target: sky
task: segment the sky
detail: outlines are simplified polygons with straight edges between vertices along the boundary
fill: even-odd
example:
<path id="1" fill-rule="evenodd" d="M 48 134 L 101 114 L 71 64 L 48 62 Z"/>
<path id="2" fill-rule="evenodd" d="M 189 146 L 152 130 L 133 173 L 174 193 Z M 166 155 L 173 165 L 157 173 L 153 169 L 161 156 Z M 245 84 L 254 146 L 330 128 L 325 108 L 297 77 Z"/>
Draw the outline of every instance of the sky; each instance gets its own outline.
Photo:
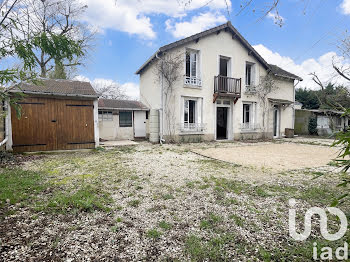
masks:
<path id="1" fill-rule="evenodd" d="M 161 46 L 221 24 L 230 20 L 233 25 L 248 41 L 268 63 L 276 64 L 286 70 L 301 76 L 304 80 L 298 87 L 317 88 L 313 82 L 309 73 L 316 72 L 322 81 L 327 82 L 331 80 L 341 85 L 342 79 L 333 78 L 332 61 L 345 66 L 349 63 L 342 58 L 339 44 L 350 28 L 350 0 L 283 0 L 278 6 L 278 13 L 283 25 L 276 20 L 276 9 L 264 16 L 268 3 L 273 0 L 253 0 L 252 4 L 242 10 L 242 6 L 249 0 L 192 0 L 187 4 L 188 0 L 82 0 L 89 7 L 80 19 L 91 26 L 97 32 L 94 46 L 84 67 L 79 68 L 77 79 L 91 81 L 94 86 L 105 85 L 120 85 L 127 95 L 134 99 L 138 99 L 139 93 L 139 76 L 135 74 L 136 70 Z"/>

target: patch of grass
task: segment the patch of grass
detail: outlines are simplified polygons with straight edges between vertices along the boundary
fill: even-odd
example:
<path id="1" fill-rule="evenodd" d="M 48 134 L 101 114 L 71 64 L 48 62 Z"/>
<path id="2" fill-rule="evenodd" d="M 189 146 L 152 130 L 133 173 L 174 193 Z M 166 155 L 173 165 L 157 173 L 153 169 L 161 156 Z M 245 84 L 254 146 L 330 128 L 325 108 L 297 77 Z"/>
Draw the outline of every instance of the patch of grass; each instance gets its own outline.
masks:
<path id="1" fill-rule="evenodd" d="M 230 244 L 234 239 L 233 235 L 228 234 L 224 235 L 217 236 L 212 238 L 207 241 L 203 240 L 197 236 L 193 235 L 188 236 L 185 242 L 185 253 L 189 255 L 192 261 L 229 261 L 227 253 L 225 249 L 225 245 Z"/>
<path id="2" fill-rule="evenodd" d="M 272 196 L 264 190 L 263 187 L 259 186 L 257 187 L 255 187 L 254 190 L 255 195 L 259 196 L 260 197 L 265 197 L 263 198 L 267 197 Z"/>
<path id="3" fill-rule="evenodd" d="M 33 196 L 43 191 L 48 186 L 43 182 L 43 178 L 41 173 L 34 172 L 30 171 L 25 171 L 16 167 L 15 169 L 4 169 L 0 174 L 0 207 L 2 207 L 7 203 L 12 205 L 21 202 L 28 200 Z"/>
<path id="4" fill-rule="evenodd" d="M 158 224 L 159 227 L 164 230 L 170 230 L 172 227 L 172 225 L 163 220 L 164 221 L 160 221 Z"/>
<path id="5" fill-rule="evenodd" d="M 218 225 L 217 224 L 223 220 L 221 216 L 216 215 L 212 213 L 207 217 L 207 218 L 200 221 L 200 228 L 203 229 L 211 229 Z"/>
<path id="6" fill-rule="evenodd" d="M 161 238 L 159 237 L 163 234 L 155 229 L 151 229 L 147 231 L 146 236 L 149 238 L 156 239 Z"/>
<path id="7" fill-rule="evenodd" d="M 86 185 L 81 187 L 80 189 L 73 193 L 62 192 L 58 193 L 51 197 L 46 205 L 38 208 L 39 210 L 52 212 L 65 213 L 73 211 L 74 212 L 79 211 L 92 212 L 96 210 L 104 211 L 108 211 L 111 209 L 107 206 L 112 202 L 110 195 L 99 188 L 90 185 Z"/>
<path id="8" fill-rule="evenodd" d="M 240 216 L 233 214 L 228 217 L 233 220 L 234 220 L 235 224 L 240 227 L 242 227 L 244 224 L 243 220 Z"/>
<path id="9" fill-rule="evenodd" d="M 139 200 L 131 200 L 133 201 L 129 201 L 128 204 L 129 206 L 134 207 L 138 207 L 140 205 L 141 201 Z"/>
<path id="10" fill-rule="evenodd" d="M 119 223 L 123 221 L 124 220 L 120 217 L 117 217 L 116 220 L 117 223 Z"/>
<path id="11" fill-rule="evenodd" d="M 171 194 L 166 194 L 161 197 L 165 200 L 175 199 L 173 198 L 175 197 Z"/>
<path id="12" fill-rule="evenodd" d="M 117 226 L 112 226 L 111 229 L 112 232 L 117 233 L 119 231 L 119 227 Z"/>

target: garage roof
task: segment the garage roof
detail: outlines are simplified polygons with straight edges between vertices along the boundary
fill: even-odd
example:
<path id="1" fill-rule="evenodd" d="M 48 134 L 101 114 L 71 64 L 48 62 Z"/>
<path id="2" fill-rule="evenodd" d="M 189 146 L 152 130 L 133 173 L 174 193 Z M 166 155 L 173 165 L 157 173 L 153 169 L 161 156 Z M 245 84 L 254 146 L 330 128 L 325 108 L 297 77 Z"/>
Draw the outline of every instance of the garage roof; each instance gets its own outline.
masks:
<path id="1" fill-rule="evenodd" d="M 43 79 L 39 79 L 36 84 L 32 83 L 22 83 L 17 87 L 11 90 L 11 92 L 18 92 L 22 91 L 23 93 L 34 94 L 52 95 L 61 96 L 66 96 L 87 97 L 98 98 L 98 94 L 95 91 L 89 82 L 77 81 L 73 80 Z"/>
<path id="2" fill-rule="evenodd" d="M 138 101 L 131 100 L 127 100 L 107 99 L 99 99 L 98 104 L 99 109 L 109 109 L 128 110 L 148 110 L 148 109 L 145 105 Z"/>

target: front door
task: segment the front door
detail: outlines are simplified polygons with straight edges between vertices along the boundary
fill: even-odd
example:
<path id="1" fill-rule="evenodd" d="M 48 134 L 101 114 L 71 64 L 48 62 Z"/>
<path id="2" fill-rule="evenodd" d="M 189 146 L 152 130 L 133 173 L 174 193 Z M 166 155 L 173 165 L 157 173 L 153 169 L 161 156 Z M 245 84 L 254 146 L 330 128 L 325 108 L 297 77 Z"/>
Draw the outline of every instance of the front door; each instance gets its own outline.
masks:
<path id="1" fill-rule="evenodd" d="M 279 136 L 280 131 L 279 128 L 279 108 L 278 106 L 274 106 L 273 111 L 274 109 L 273 118 L 274 116 L 273 127 L 273 136 L 274 138 L 278 138 Z"/>
<path id="2" fill-rule="evenodd" d="M 227 139 L 227 114 L 228 108 L 226 107 L 217 107 L 217 138 L 218 140 L 223 139 Z"/>
<path id="3" fill-rule="evenodd" d="M 134 137 L 146 137 L 146 111 L 134 111 Z"/>

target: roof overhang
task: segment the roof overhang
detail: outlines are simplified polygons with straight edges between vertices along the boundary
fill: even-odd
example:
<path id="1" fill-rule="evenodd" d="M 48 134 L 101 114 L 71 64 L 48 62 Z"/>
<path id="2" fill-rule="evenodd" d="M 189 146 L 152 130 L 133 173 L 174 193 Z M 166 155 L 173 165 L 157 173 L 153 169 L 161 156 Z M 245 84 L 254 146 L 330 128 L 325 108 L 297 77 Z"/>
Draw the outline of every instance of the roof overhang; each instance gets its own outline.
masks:
<path id="1" fill-rule="evenodd" d="M 84 98 L 97 99 L 100 97 L 95 95 L 91 95 L 73 94 L 65 94 L 61 93 L 45 92 L 38 92 L 24 91 L 18 90 L 12 89 L 14 90 L 10 90 L 9 93 L 20 93 L 32 95 L 36 95 L 51 96 L 68 97 L 79 97 Z"/>
<path id="2" fill-rule="evenodd" d="M 149 109 L 147 108 L 119 108 L 103 107 L 98 107 L 99 110 L 111 110 L 126 111 L 149 111 Z"/>
<path id="3" fill-rule="evenodd" d="M 202 32 L 183 39 L 177 41 L 161 47 L 136 71 L 136 74 L 140 74 L 157 56 L 157 55 L 167 51 L 176 47 L 178 47 L 194 41 L 198 41 L 199 39 L 214 33 L 218 33 L 222 31 L 231 32 L 233 40 L 234 38 L 241 42 L 242 45 L 248 49 L 249 54 L 254 56 L 263 66 L 266 70 L 270 69 L 269 65 L 258 53 L 248 42 L 237 30 L 231 23 L 229 20 L 227 23 L 218 26 Z"/>
<path id="4" fill-rule="evenodd" d="M 277 105 L 288 106 L 294 103 L 293 101 L 281 99 L 269 98 L 268 99 L 271 104 Z"/>

